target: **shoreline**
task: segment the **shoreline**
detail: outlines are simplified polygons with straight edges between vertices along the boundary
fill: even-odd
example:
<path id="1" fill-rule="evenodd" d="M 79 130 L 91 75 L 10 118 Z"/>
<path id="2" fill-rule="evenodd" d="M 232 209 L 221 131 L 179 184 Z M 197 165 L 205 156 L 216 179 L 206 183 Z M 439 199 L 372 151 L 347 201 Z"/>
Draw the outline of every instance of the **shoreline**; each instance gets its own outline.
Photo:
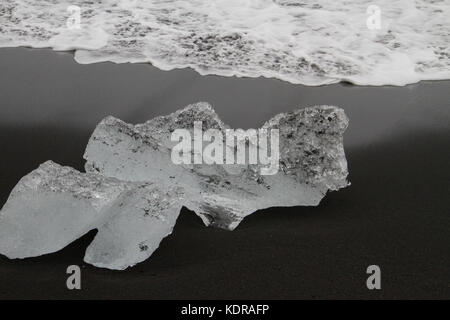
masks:
<path id="1" fill-rule="evenodd" d="M 17 74 L 0 80 L 4 89 L 3 102 L 12 106 L 0 110 L 0 125 L 35 125 L 41 123 L 67 124 L 76 128 L 93 129 L 97 123 L 109 114 L 130 123 L 141 123 L 156 116 L 170 113 L 193 103 L 201 101 L 210 102 L 223 121 L 233 128 L 257 128 L 277 113 L 318 105 L 333 105 L 344 109 L 352 122 L 377 132 L 357 132 L 353 134 L 352 125 L 346 134 L 346 146 L 363 145 L 387 133 L 393 133 L 396 129 L 391 118 L 399 118 L 406 111 L 414 113 L 404 119 L 413 121 L 412 126 L 428 126 L 432 123 L 440 128 L 447 127 L 447 121 L 436 121 L 436 115 L 450 117 L 446 103 L 450 98 L 446 88 L 450 87 L 450 80 L 425 81 L 403 87 L 385 86 L 380 87 L 347 85 L 342 83 L 315 87 L 292 84 L 271 78 L 246 78 L 211 76 L 202 76 L 190 69 L 163 71 L 148 64 L 130 64 L 102 63 L 85 65 L 77 64 L 68 52 L 55 52 L 49 49 L 34 49 L 16 48 L 12 49 L 0 49 L 1 68 L 6 70 L 5 76 L 13 73 L 6 66 L 15 65 Z M 24 97 L 17 98 L 22 90 L 29 92 L 33 104 L 57 113 L 48 118 L 34 110 L 30 110 Z M 377 130 L 371 118 L 367 118 L 364 113 L 380 114 L 377 120 L 381 128 Z M 59 108 L 68 109 L 73 117 L 69 119 L 70 115 L 58 113 Z M 430 116 L 418 117 L 421 112 L 428 112 Z M 93 118 L 88 120 L 83 116 L 89 112 Z M 31 74 L 31 80 L 26 74 Z M 42 82 L 43 77 L 48 78 Z"/>
<path id="2" fill-rule="evenodd" d="M 395 88 L 400 87 L 406 87 L 416 85 L 422 83 L 429 83 L 450 81 L 450 78 L 425 79 L 400 85 L 388 84 L 377 85 L 363 84 L 357 84 L 345 79 L 337 80 L 333 82 L 321 84 L 308 84 L 292 82 L 278 78 L 264 75 L 252 76 L 233 74 L 224 75 L 226 74 L 208 73 L 202 73 L 194 67 L 190 65 L 178 66 L 168 69 L 161 68 L 151 63 L 150 61 L 146 62 L 118 62 L 110 60 L 101 61 L 89 63 L 84 63 L 78 62 L 75 58 L 75 54 L 78 49 L 58 50 L 51 47 L 35 47 L 23 45 L 19 46 L 15 46 L 7 47 L 9 46 L 0 47 L 0 50 L 5 49 L 47 50 L 56 53 L 69 54 L 77 64 L 82 65 L 108 64 L 123 65 L 146 65 L 159 70 L 167 72 L 176 71 L 190 71 L 195 72 L 200 76 L 211 76 L 240 79 L 240 78 L 247 79 L 260 79 L 275 80 L 298 86 L 313 87 L 327 87 L 333 85 L 337 85 L 365 87 L 391 87 Z"/>

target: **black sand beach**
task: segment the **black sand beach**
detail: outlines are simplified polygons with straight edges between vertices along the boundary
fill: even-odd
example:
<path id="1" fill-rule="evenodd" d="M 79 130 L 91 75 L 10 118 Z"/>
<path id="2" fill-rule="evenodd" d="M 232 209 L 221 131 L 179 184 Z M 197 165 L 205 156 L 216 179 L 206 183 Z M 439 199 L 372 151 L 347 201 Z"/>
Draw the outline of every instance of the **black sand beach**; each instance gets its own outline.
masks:
<path id="1" fill-rule="evenodd" d="M 166 239 L 150 259 L 126 271 L 118 272 L 95 268 L 82 262 L 85 249 L 95 234 L 95 230 L 59 252 L 41 257 L 22 260 L 10 260 L 0 256 L 0 299 L 49 298 L 232 299 L 358 298 L 368 299 L 419 298 L 450 298 L 450 81 L 424 82 L 404 87 L 366 87 L 340 84 L 320 87 L 295 85 L 273 79 L 229 78 L 199 75 L 191 70 L 161 71 L 149 65 L 104 63 L 89 65 L 78 65 L 70 53 L 56 53 L 49 50 L 16 48 L 0 50 L 0 206 L 4 204 L 11 190 L 21 177 L 48 159 L 82 170 L 84 148 L 96 124 L 107 115 L 113 115 L 128 122 L 139 123 L 158 115 L 167 114 L 193 102 L 204 101 L 212 103 L 219 116 L 232 127 L 257 127 L 277 113 L 311 105 L 330 104 L 343 108 L 351 120 L 344 141 L 352 185 L 340 191 L 329 193 L 318 207 L 273 208 L 258 212 L 248 218 L 233 232 L 204 227 L 193 211 L 183 210 L 172 235 Z M 72 264 L 82 265 L 82 291 L 69 291 L 66 287 L 66 267 Z M 382 274 L 382 290 L 369 291 L 366 287 L 366 267 L 373 264 L 380 265 Z"/>

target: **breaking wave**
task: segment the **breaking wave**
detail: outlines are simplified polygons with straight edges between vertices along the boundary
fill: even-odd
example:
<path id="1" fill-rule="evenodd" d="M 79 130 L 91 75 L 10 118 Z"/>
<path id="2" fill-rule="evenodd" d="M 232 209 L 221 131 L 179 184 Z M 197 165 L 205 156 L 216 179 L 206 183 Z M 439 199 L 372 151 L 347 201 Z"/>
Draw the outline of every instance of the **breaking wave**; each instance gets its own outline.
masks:
<path id="1" fill-rule="evenodd" d="M 271 77 L 299 84 L 318 85 L 346 81 L 362 85 L 403 85 L 424 80 L 450 79 L 450 0 L 347 0 L 343 1 L 325 0 L 93 0 L 0 0 L 0 47 L 50 47 L 56 50 L 75 50 L 75 59 L 80 63 L 93 63 L 102 61 L 125 62 L 149 62 L 163 70 L 191 67 L 201 74 L 215 74 L 224 76 Z M 367 11 L 370 5 L 376 5 L 380 10 L 381 29 L 368 28 L 367 21 L 371 13 Z M 78 6 L 81 10 L 80 28 L 68 28 L 68 19 L 74 19 L 73 11 L 68 10 L 68 6 Z"/>

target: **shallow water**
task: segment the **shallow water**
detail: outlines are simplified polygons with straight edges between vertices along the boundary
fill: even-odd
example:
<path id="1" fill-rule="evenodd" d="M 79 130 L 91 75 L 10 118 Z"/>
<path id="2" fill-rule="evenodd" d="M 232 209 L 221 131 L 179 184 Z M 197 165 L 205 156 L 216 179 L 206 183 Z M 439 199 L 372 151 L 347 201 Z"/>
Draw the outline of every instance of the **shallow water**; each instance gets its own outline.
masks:
<path id="1" fill-rule="evenodd" d="M 90 63 L 102 61 L 127 62 L 149 62 L 163 70 L 190 67 L 202 74 L 213 74 L 225 76 L 272 77 L 299 84 L 316 85 L 346 81 L 361 85 L 403 85 L 424 80 L 450 79 L 450 22 L 450 0 L 378 0 L 375 8 L 373 0 L 350 0 L 344 1 L 322 0 L 311 1 L 291 0 L 194 0 L 190 1 L 172 0 L 112 0 L 97 2 L 81 0 L 3 0 L 0 4 L 0 47 L 30 46 L 35 47 L 51 47 L 57 50 L 76 50 L 75 59 L 80 63 Z M 78 6 L 80 11 L 79 29 L 74 27 L 77 21 L 76 12 L 68 10 L 69 6 Z"/>

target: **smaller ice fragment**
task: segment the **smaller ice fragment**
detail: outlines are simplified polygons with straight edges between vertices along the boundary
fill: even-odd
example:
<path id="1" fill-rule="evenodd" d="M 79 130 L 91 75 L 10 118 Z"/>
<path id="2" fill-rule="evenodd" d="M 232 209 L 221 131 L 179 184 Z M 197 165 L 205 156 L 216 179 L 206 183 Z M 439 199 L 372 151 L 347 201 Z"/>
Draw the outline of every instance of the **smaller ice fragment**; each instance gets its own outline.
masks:
<path id="1" fill-rule="evenodd" d="M 11 193 L 7 202 L 0 212 L 0 253 L 10 258 L 21 258 L 37 256 L 58 251 L 91 230 L 98 229 L 98 233 L 86 252 L 85 261 L 96 266 L 112 269 L 124 269 L 148 258 L 154 251 L 164 237 L 170 234 L 181 209 L 180 201 L 182 193 L 174 187 L 165 189 L 150 182 L 140 183 L 126 182 L 89 173 L 81 173 L 71 168 L 48 161 L 21 179 Z"/>

